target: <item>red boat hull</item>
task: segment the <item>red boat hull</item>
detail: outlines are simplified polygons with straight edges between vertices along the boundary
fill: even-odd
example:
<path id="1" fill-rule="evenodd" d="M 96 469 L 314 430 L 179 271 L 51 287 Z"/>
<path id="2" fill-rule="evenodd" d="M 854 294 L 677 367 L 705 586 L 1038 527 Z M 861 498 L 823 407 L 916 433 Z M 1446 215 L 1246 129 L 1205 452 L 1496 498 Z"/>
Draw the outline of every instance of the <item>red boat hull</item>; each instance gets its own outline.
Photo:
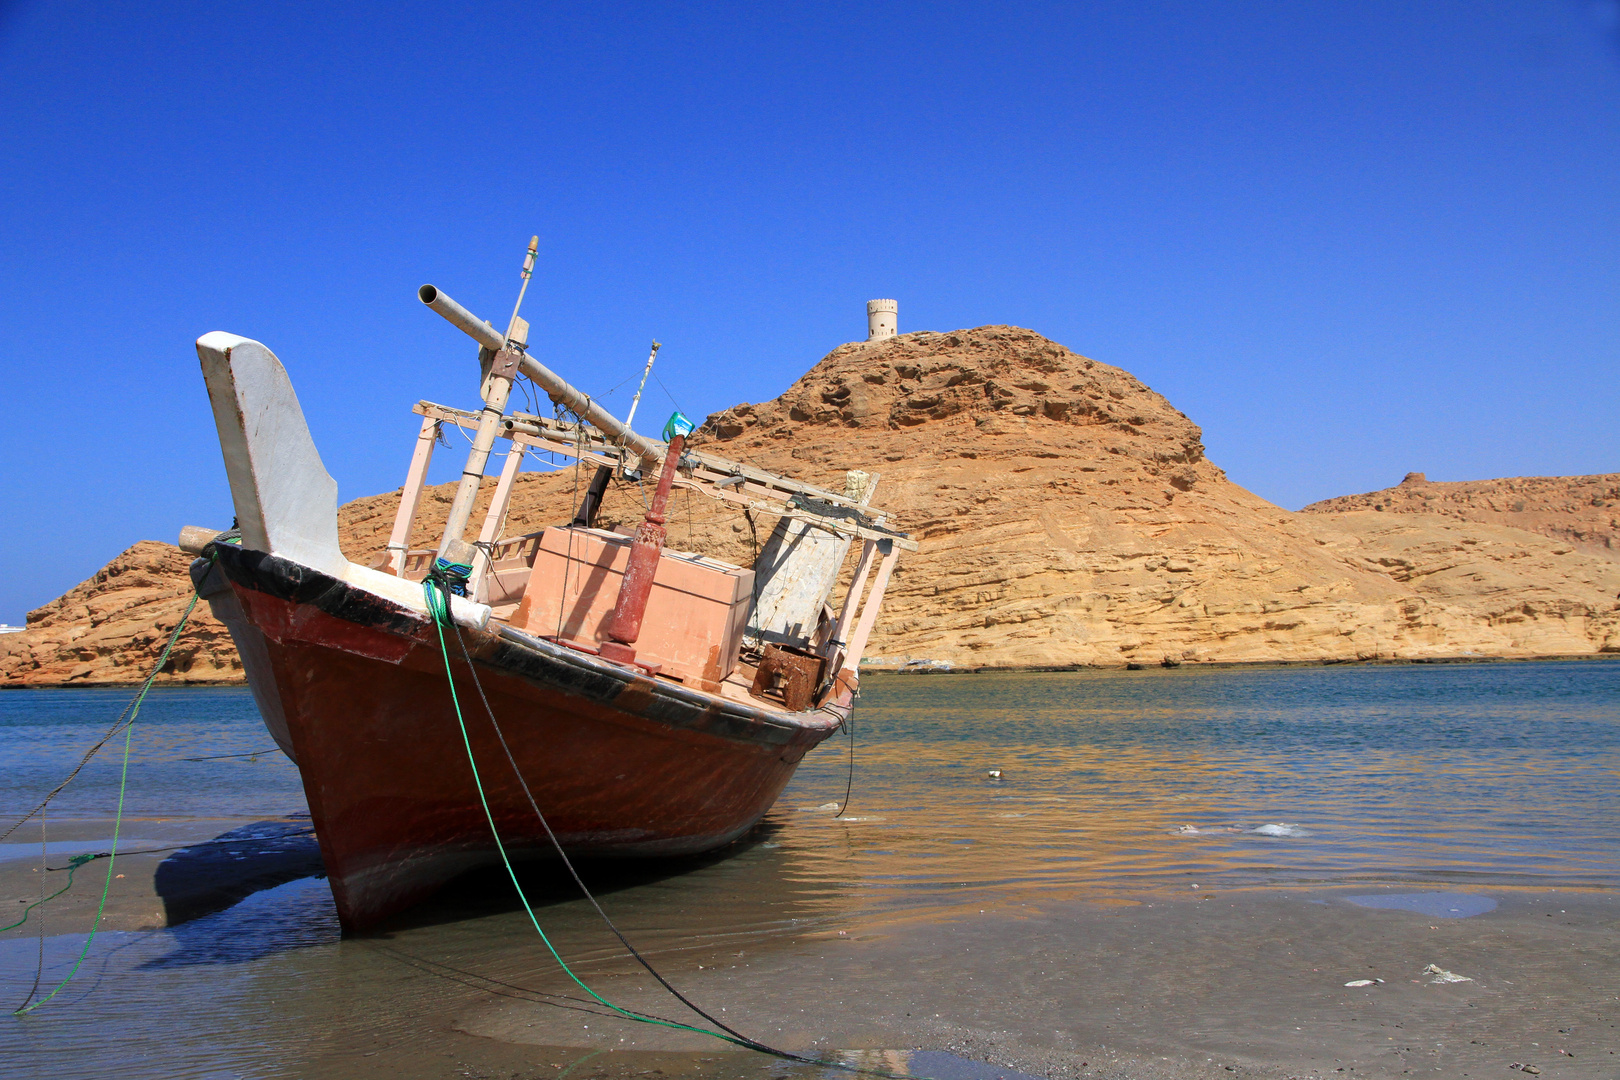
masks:
<path id="1" fill-rule="evenodd" d="M 269 671 L 249 672 L 261 703 L 279 703 L 343 926 L 356 931 L 415 903 L 458 874 L 499 859 L 458 724 L 437 632 L 422 616 L 288 560 L 222 545 L 217 559 L 247 625 L 262 636 Z M 569 853 L 600 855 L 676 855 L 714 850 L 747 832 L 774 802 L 806 751 L 838 729 L 847 709 L 789 715 L 707 695 L 533 638 L 461 629 L 505 742 L 553 830 Z M 480 779 L 502 841 L 513 858 L 548 854 L 552 849 L 489 720 L 453 634 L 447 630 L 456 688 Z"/>

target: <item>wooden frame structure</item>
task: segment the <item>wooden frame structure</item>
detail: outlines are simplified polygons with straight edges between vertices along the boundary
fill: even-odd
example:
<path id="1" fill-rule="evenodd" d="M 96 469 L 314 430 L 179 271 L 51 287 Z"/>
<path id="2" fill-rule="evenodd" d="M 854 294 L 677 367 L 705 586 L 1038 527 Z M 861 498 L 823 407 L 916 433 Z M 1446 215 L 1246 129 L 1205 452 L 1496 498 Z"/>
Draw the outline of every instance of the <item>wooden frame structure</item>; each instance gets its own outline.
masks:
<path id="1" fill-rule="evenodd" d="M 916 541 L 886 525 L 886 517 L 847 495 L 775 475 L 758 468 L 698 450 L 684 451 L 674 484 L 740 508 L 806 524 L 863 543 L 862 554 L 828 641 L 830 669 L 856 671 L 875 623 L 900 551 L 917 551 Z M 524 451 L 531 449 L 550 452 L 611 469 L 615 474 L 636 476 L 645 453 L 617 441 L 590 424 L 515 412 L 503 415 L 494 435 L 511 443 L 476 545 L 485 553 L 475 564 L 470 584 L 475 589 L 492 564 L 491 550 L 514 539 L 501 536 Z M 409 536 L 418 510 L 434 448 L 444 424 L 476 432 L 483 417 L 477 413 L 421 400 L 412 410 L 423 418 L 387 548 L 386 571 L 403 577 L 409 560 Z M 861 602 L 874 561 L 879 565 L 868 596 Z"/>

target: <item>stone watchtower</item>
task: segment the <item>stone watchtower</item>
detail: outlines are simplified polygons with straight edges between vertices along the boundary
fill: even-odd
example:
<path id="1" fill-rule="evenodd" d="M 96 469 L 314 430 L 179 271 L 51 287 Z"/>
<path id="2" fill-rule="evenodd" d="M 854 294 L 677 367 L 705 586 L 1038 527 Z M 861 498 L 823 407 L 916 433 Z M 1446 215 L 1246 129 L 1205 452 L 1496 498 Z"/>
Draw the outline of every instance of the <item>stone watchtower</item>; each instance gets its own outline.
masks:
<path id="1" fill-rule="evenodd" d="M 895 336 L 897 332 L 897 301 L 890 299 L 875 299 L 867 302 L 867 311 L 869 328 L 868 341 Z"/>

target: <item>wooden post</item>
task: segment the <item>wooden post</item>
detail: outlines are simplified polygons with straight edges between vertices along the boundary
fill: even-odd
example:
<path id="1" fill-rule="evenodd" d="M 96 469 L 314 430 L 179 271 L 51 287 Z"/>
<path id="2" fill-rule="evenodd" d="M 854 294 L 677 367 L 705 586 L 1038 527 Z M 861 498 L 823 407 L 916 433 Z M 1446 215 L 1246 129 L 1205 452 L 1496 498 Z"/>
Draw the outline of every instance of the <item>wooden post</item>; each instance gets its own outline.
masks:
<path id="1" fill-rule="evenodd" d="M 861 597 L 877 550 L 877 541 L 869 539 L 863 542 L 863 549 L 850 585 L 831 633 L 826 654 L 830 670 L 842 671 L 844 657 L 849 653 L 845 637 L 860 606 Z"/>
<path id="2" fill-rule="evenodd" d="M 898 559 L 899 549 L 886 540 L 878 543 L 879 550 L 883 549 L 883 559 L 872 586 L 871 593 L 862 608 L 859 622 L 851 640 L 842 666 L 843 670 L 858 673 L 858 666 L 882 605 L 885 591 L 894 566 Z"/>
<path id="3" fill-rule="evenodd" d="M 863 546 L 862 552 L 835 626 L 832 637 L 833 642 L 846 642 L 846 635 L 859 607 L 860 601 L 873 560 L 878 541 L 865 540 Z"/>
<path id="4" fill-rule="evenodd" d="M 600 643 L 599 656 L 623 664 L 633 663 L 636 655 L 634 645 L 637 640 L 665 542 L 666 506 L 685 436 L 677 430 L 672 436 L 654 495 L 635 536 L 615 606 L 605 628 L 610 640 Z"/>
<path id="5" fill-rule="evenodd" d="M 589 528 L 594 527 L 594 522 L 605 494 L 606 488 L 612 476 L 612 470 L 606 466 L 598 465 L 572 521 L 572 525 Z"/>
<path id="6" fill-rule="evenodd" d="M 528 326 L 519 313 L 536 257 L 538 239 L 535 235 L 527 249 L 521 275 L 522 284 L 507 330 L 497 349 L 491 341 L 490 364 L 482 386 L 484 406 L 462 477 L 450 509 L 438 554 L 443 562 L 475 566 L 474 550 L 463 538 L 516 374 L 525 358 L 523 351 L 527 344 Z M 427 302 L 427 298 L 420 289 L 418 294 Z"/>
<path id="7" fill-rule="evenodd" d="M 221 530 L 211 528 L 194 526 L 184 526 L 180 531 L 177 546 L 184 552 L 195 555 L 201 555 L 208 544 L 213 542 L 216 536 L 220 535 Z"/>
<path id="8" fill-rule="evenodd" d="M 522 466 L 524 455 L 521 447 L 515 443 L 511 445 L 479 536 L 479 541 L 484 557 L 475 561 L 468 585 L 468 596 L 476 596 L 479 583 L 492 568 L 491 563 L 490 546 L 499 538 L 504 527 L 515 479 Z"/>
<path id="9" fill-rule="evenodd" d="M 419 504 L 438 433 L 438 421 L 425 417 L 421 427 L 401 496 L 401 500 L 387 546 L 386 570 L 396 576 L 403 576 L 411 529 Z"/>
<path id="10" fill-rule="evenodd" d="M 627 429 L 631 427 L 640 400 L 661 344 L 655 340 L 651 344 L 650 353 L 639 385 L 624 423 Z"/>
<path id="11" fill-rule="evenodd" d="M 463 538 L 511 390 L 521 354 L 514 350 L 503 348 L 493 356 L 483 395 L 485 403 L 464 470 L 449 512 L 438 553 L 445 562 L 471 566 L 475 561 L 473 548 Z"/>

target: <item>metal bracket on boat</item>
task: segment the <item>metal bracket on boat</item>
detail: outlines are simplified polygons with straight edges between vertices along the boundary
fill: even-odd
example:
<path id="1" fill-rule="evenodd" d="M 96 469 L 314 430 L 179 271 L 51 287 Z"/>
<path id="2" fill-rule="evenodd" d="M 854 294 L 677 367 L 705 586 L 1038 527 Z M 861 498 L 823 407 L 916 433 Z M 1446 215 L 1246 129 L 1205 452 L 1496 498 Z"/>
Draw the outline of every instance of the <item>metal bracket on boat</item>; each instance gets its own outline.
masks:
<path id="1" fill-rule="evenodd" d="M 511 348 L 504 348 L 494 354 L 490 371 L 490 375 L 506 378 L 513 378 L 518 374 L 521 361 L 524 355 L 521 351 Z"/>
<path id="2" fill-rule="evenodd" d="M 874 531 L 896 535 L 903 535 L 882 525 L 880 520 L 875 520 L 869 515 L 854 507 L 842 506 L 801 494 L 797 494 L 787 499 L 786 504 L 790 509 L 801 510 L 825 518 L 831 518 L 855 524 Z"/>

